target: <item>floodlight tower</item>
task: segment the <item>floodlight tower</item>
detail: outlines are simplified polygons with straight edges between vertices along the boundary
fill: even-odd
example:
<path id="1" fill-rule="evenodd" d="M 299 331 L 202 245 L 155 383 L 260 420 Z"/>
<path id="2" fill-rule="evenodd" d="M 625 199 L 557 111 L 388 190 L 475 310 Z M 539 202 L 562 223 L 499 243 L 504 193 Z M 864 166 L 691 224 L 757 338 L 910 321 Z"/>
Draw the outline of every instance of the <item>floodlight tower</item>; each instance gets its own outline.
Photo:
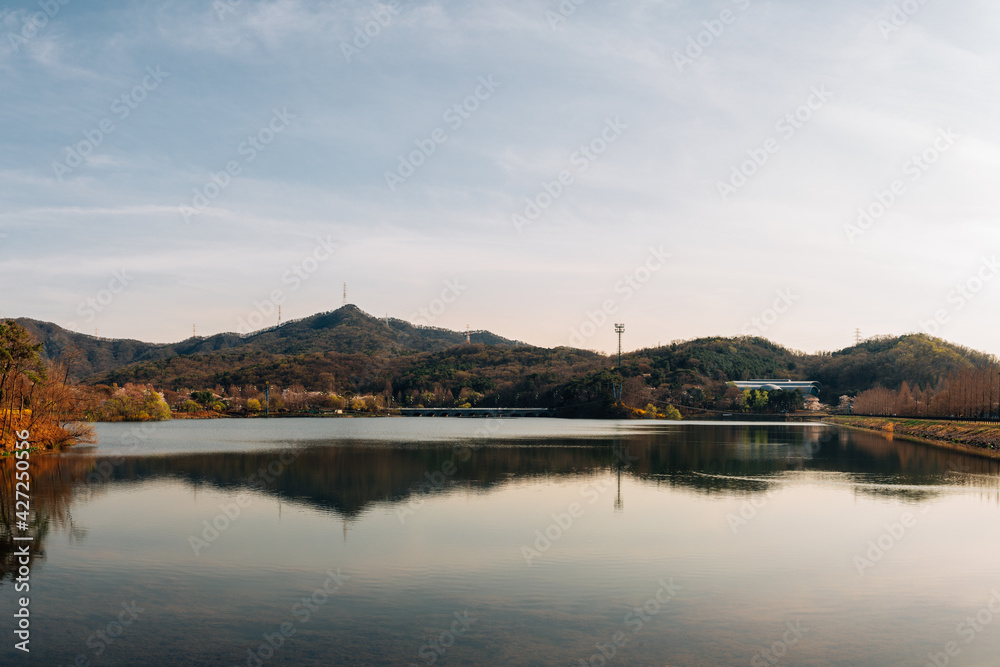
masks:
<path id="1" fill-rule="evenodd" d="M 622 367 L 621 366 L 621 337 L 625 330 L 625 325 L 622 323 L 614 323 L 615 330 L 618 335 L 618 368 Z"/>
<path id="2" fill-rule="evenodd" d="M 621 372 L 621 337 L 625 330 L 625 325 L 622 323 L 614 323 L 615 330 L 618 335 L 618 365 L 617 367 L 619 375 Z M 613 395 L 618 402 L 621 402 L 622 398 L 622 393 L 623 383 L 619 380 L 612 382 Z"/>

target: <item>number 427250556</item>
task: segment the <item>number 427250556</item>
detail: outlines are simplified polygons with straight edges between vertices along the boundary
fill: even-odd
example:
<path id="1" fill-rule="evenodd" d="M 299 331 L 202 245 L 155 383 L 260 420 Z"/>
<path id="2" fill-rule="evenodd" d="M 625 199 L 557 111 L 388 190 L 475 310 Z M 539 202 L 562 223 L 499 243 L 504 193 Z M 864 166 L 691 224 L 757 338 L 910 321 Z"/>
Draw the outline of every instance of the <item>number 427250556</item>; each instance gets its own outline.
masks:
<path id="1" fill-rule="evenodd" d="M 30 500 L 29 493 L 30 489 L 29 458 L 30 454 L 29 449 L 30 445 L 28 439 L 30 435 L 28 431 L 21 431 L 16 434 L 18 439 L 15 444 L 16 472 L 15 476 L 17 481 L 15 486 L 16 514 L 18 522 L 27 522 L 30 509 Z"/>

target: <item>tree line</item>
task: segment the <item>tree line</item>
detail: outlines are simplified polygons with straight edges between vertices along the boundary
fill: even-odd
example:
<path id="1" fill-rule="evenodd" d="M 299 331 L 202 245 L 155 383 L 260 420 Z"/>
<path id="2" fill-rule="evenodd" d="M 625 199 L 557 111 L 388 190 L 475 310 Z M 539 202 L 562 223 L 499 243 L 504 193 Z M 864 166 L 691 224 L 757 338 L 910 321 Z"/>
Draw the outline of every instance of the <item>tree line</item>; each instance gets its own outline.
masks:
<path id="1" fill-rule="evenodd" d="M 967 368 L 952 372 L 941 378 L 932 386 L 909 385 L 905 380 L 898 390 L 879 387 L 861 393 L 851 401 L 845 403 L 853 414 L 881 416 L 907 416 L 929 418 L 956 418 L 980 420 L 1000 420 L 1000 365 L 991 363 L 979 368 Z"/>
<path id="2" fill-rule="evenodd" d="M 83 395 L 80 390 L 67 382 L 68 370 L 65 365 L 44 361 L 40 354 L 42 346 L 33 339 L 25 329 L 12 320 L 0 321 L 0 449 L 7 450 L 14 448 L 17 433 L 27 431 L 30 435 L 28 439 L 33 447 L 52 448 L 88 439 L 91 432 L 89 427 L 77 421 L 81 414 Z"/>
<path id="3" fill-rule="evenodd" d="M 877 387 L 907 387 L 915 409 L 928 410 L 927 392 L 939 394 L 933 410 L 950 414 L 990 413 L 990 407 L 945 406 L 970 380 L 959 374 L 992 363 L 991 356 L 921 334 L 870 339 L 835 353 L 807 354 L 796 352 L 759 337 L 701 338 L 627 352 L 617 368 L 617 358 L 588 350 L 470 343 L 439 350 L 397 352 L 377 342 L 393 333 L 385 322 L 352 311 L 331 314 L 283 329 L 281 342 L 271 341 L 268 345 L 296 352 L 282 353 L 247 347 L 176 355 L 121 367 L 72 388 L 82 407 L 76 414 L 94 420 L 145 420 L 187 415 L 281 413 L 320 411 L 375 412 L 398 407 L 538 407 L 555 409 L 568 416 L 635 416 L 664 413 L 671 405 L 686 413 L 709 411 L 775 413 L 799 409 L 801 396 L 758 392 L 747 395 L 731 385 L 731 381 L 764 378 L 820 381 L 823 402 L 834 403 L 841 394 L 860 398 L 857 409 L 874 400 L 880 405 L 890 401 L 880 393 L 862 394 Z M 354 350 L 359 340 L 370 343 L 363 352 L 308 349 L 319 344 L 339 347 L 338 339 L 347 336 Z M 954 386 L 946 393 L 939 384 L 945 380 Z M 264 397 L 264 385 L 270 384 L 270 404 Z"/>

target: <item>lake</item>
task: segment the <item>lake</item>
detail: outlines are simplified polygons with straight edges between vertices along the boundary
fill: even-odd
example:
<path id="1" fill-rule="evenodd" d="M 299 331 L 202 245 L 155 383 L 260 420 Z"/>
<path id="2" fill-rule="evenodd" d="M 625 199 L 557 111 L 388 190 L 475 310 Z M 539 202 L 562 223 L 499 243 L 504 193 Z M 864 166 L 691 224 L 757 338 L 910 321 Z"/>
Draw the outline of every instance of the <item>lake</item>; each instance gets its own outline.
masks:
<path id="1" fill-rule="evenodd" d="M 2 664 L 77 665 L 853 665 L 998 665 L 1000 627 L 1000 463 L 873 434 L 813 424 L 635 422 L 522 419 L 330 419 L 183 420 L 150 424 L 98 424 L 98 444 L 31 460 L 30 593 L 16 593 L 14 506 L 13 460 L 0 461 L 2 480 Z M 15 614 L 22 596 L 30 597 L 30 659 L 14 647 Z"/>

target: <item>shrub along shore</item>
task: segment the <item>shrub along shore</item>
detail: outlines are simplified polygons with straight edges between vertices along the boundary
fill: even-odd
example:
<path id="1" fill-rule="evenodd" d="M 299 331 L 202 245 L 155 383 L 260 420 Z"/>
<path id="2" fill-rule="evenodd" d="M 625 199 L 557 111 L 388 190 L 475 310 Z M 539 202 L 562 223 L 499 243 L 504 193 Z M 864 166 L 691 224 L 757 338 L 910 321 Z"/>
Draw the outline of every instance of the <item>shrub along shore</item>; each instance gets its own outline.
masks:
<path id="1" fill-rule="evenodd" d="M 939 447 L 992 458 L 1000 458 L 1000 423 L 989 423 L 969 421 L 945 421 L 905 418 L 875 417 L 836 415 L 824 417 L 823 421 L 827 423 L 878 432 L 893 437 L 899 437 Z"/>

